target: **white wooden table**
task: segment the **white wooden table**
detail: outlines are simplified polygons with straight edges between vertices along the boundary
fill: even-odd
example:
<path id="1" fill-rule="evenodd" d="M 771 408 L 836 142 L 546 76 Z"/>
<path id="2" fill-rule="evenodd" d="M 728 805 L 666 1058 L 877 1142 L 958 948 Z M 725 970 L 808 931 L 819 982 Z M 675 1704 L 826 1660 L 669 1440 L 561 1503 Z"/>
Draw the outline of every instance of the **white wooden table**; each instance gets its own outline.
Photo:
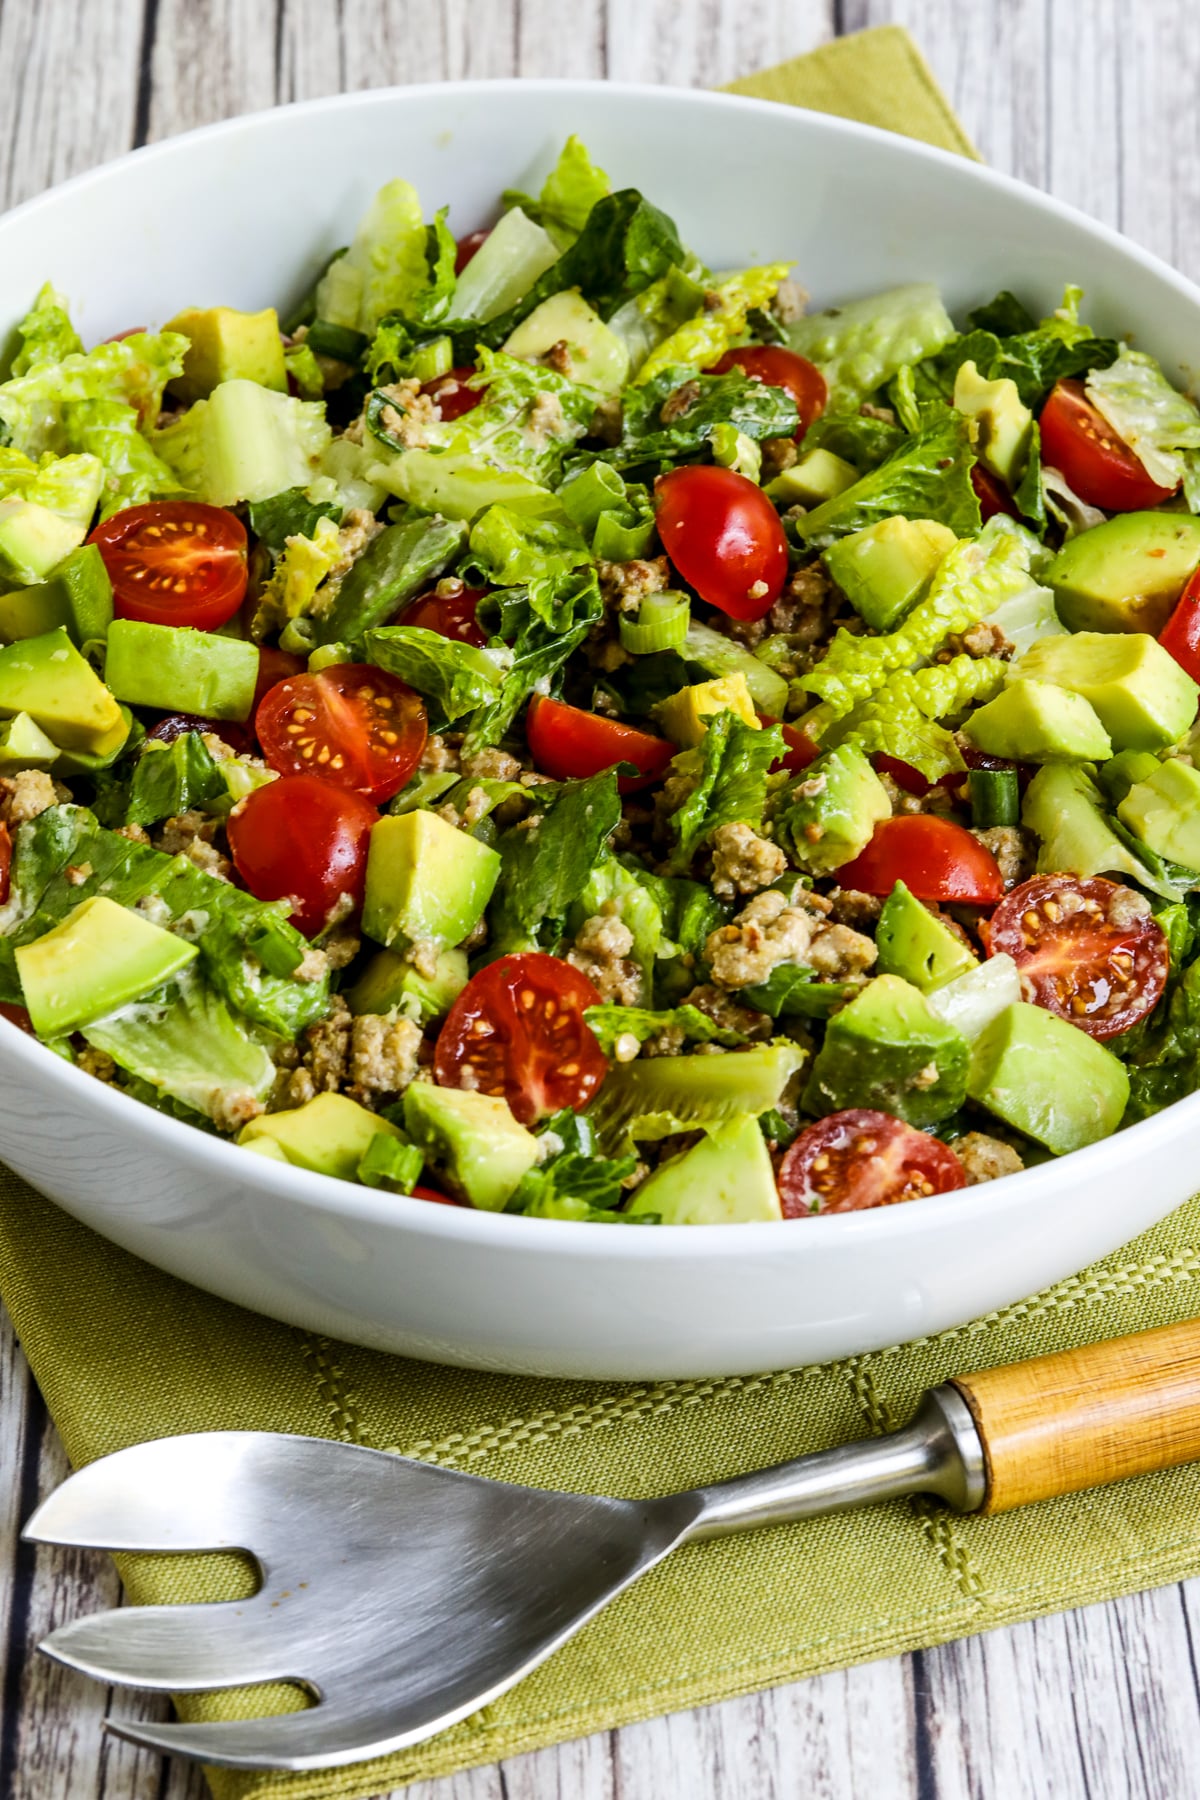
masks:
<path id="1" fill-rule="evenodd" d="M 127 148 L 229 115 L 331 92 L 406 81 L 557 75 L 713 86 L 813 47 L 831 36 L 894 19 L 910 27 L 986 159 L 1128 233 L 1194 277 L 1200 277 L 1200 12 L 1197 0 L 437 0 L 0 0 L 0 210 Z M 1200 1634 L 1200 1581 L 627 1729 L 408 1790 L 411 1800 L 785 1800 L 1020 1800 L 1181 1800 L 1200 1795 L 1200 1694 L 1193 1637 Z M 18 1524 L 65 1473 L 63 1453 L 6 1321 L 0 1346 L 0 1800 L 201 1800 L 200 1777 L 101 1737 L 103 1714 L 139 1705 L 35 1659 L 33 1645 L 54 1624 L 117 1601 L 115 1575 L 101 1560 L 17 1548 Z"/>

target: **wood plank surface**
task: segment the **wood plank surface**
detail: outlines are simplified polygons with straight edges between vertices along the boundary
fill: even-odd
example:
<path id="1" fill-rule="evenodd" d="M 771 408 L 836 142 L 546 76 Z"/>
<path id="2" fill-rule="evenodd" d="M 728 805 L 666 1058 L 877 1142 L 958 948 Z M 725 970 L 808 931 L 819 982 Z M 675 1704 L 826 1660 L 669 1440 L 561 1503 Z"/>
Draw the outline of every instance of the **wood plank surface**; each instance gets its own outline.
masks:
<path id="1" fill-rule="evenodd" d="M 985 158 L 1125 231 L 1195 278 L 1200 275 L 1200 9 L 1193 0 L 88 0 L 0 0 L 0 209 L 132 146 L 253 108 L 399 81 L 557 75 L 711 86 L 809 49 L 833 35 L 892 20 L 909 26 Z M 1200 1636 L 1200 1584 L 1195 1582 L 610 1733 L 406 1791 L 415 1800 L 844 1800 L 1200 1800 L 1200 1710 L 1195 1645 Z M 65 1473 L 61 1449 L 5 1320 L 0 1326 L 0 1800 L 201 1800 L 200 1777 L 102 1737 L 104 1712 L 158 1706 L 105 1691 L 34 1656 L 32 1647 L 52 1624 L 115 1603 L 115 1576 L 103 1559 L 18 1548 L 19 1523 Z"/>

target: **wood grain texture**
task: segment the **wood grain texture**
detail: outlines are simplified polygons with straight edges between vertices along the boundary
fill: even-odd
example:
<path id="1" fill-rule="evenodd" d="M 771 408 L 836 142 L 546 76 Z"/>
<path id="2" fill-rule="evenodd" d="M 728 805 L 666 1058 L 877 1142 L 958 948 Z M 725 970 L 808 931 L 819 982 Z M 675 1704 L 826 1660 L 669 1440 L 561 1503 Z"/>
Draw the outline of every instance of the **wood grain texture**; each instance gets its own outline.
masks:
<path id="1" fill-rule="evenodd" d="M 56 181 L 141 143 L 253 108 L 392 82 L 553 75 L 713 86 L 811 48 L 832 34 L 895 20 L 911 29 L 986 160 L 1124 230 L 1194 277 L 1200 276 L 1200 10 L 1193 0 L 571 0 L 143 0 L 0 0 L 0 206 L 13 205 Z M 1200 1581 L 583 1740 L 406 1791 L 411 1800 L 969 1800 L 1198 1800 Z M 7 1325 L 0 1323 L 0 1800 L 202 1800 L 200 1776 L 100 1736 L 105 1709 L 156 1712 L 160 1703 L 104 1691 L 33 1656 L 32 1645 L 50 1625 L 114 1603 L 113 1576 L 103 1558 L 17 1550 L 19 1523 L 63 1474 L 62 1455 Z"/>

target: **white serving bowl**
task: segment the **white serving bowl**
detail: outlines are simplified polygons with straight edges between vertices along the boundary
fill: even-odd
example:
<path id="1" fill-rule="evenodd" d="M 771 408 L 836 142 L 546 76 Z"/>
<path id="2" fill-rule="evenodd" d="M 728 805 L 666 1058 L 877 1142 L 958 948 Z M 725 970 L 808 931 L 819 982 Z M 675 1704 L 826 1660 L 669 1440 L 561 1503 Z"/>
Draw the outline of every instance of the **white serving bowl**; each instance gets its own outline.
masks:
<path id="1" fill-rule="evenodd" d="M 306 1328 L 417 1357 L 501 1370 L 610 1379 L 718 1376 L 835 1358 L 944 1329 L 1016 1300 L 1105 1254 L 1164 1216 L 1196 1187 L 1200 1095 L 1090 1150 L 984 1186 L 871 1213 L 785 1224 L 627 1230 L 489 1215 L 387 1195 L 257 1159 L 111 1091 L 12 1029 L 0 1028 L 0 1156 L 85 1224 L 158 1266 L 228 1299 Z M 21 316 L 44 279 L 64 289 L 86 341 L 168 317 L 185 304 L 283 304 L 303 290 L 385 179 L 401 174 L 417 182 L 428 214 L 448 201 L 459 234 L 488 221 L 503 186 L 535 187 L 567 133 L 579 132 L 617 185 L 636 185 L 675 216 L 683 236 L 715 267 L 792 257 L 818 305 L 915 279 L 938 282 L 953 312 L 1007 287 L 1048 311 L 1069 281 L 1082 283 L 1096 329 L 1135 337 L 1181 379 L 1200 340 L 1200 293 L 1151 256 L 1067 208 L 965 160 L 851 123 L 768 104 L 686 91 L 548 82 L 444 85 L 356 94 L 243 118 L 142 150 L 68 183 L 0 220 L 0 334 Z"/>

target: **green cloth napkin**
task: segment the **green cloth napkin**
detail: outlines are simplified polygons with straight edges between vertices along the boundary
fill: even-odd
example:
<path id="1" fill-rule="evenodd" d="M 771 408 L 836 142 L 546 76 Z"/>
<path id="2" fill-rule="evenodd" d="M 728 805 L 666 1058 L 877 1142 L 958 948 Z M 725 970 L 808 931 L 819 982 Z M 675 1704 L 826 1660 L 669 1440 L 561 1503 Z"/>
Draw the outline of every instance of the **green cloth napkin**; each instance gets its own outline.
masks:
<path id="1" fill-rule="evenodd" d="M 637 1496 L 708 1482 L 903 1423 L 922 1390 L 946 1376 L 1194 1316 L 1200 1307 L 1200 1199 L 1130 1246 L 1055 1289 L 939 1337 L 834 1364 L 745 1378 L 634 1384 L 593 1384 L 474 1374 L 390 1358 L 263 1320 L 161 1274 L 101 1240 L 11 1176 L 0 1175 L 0 1289 L 73 1463 L 79 1464 L 133 1442 L 193 1429 L 262 1428 L 331 1436 L 529 1485 Z M 352 1769 L 287 1777 L 211 1772 L 216 1800 L 358 1797 L 593 1731 L 1191 1575 L 1200 1569 L 1200 1464 L 996 1518 L 961 1519 L 920 1500 L 693 1546 L 655 1570 L 510 1695 L 428 1744 Z M 909 38 L 894 27 L 838 42 L 737 86 L 737 90 L 861 118 L 972 153 Z M 228 1599 L 251 1591 L 250 1571 L 235 1557 L 124 1558 L 121 1571 L 134 1602 Z M 292 1691 L 183 1700 L 185 1718 L 221 1718 L 299 1704 Z"/>

